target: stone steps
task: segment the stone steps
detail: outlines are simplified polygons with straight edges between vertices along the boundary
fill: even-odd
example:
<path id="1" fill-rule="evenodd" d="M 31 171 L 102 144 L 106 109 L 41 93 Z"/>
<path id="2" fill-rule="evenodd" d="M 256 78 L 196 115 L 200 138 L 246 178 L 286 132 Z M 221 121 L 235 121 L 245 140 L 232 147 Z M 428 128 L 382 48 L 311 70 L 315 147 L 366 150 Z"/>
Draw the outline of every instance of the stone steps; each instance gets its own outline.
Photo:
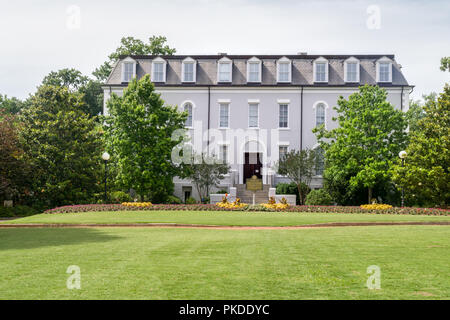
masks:
<path id="1" fill-rule="evenodd" d="M 244 184 L 236 185 L 237 197 L 240 198 L 241 202 L 251 204 L 253 203 L 253 192 L 249 190 L 246 190 L 246 185 Z M 268 195 L 270 187 L 270 185 L 266 184 L 268 185 L 263 185 L 263 190 L 259 190 L 255 192 L 255 204 L 266 203 L 267 203 L 268 199 L 269 199 Z"/>

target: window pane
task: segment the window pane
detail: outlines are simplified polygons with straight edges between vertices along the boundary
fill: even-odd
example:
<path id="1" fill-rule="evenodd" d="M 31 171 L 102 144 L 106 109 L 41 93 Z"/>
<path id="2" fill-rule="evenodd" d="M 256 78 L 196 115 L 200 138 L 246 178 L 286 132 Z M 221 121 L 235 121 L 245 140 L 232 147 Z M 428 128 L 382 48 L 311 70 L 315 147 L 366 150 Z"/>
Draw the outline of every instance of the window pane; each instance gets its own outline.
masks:
<path id="1" fill-rule="evenodd" d="M 231 63 L 219 63 L 219 82 L 227 82 L 231 81 Z"/>
<path id="2" fill-rule="evenodd" d="M 316 81 L 326 81 L 326 63 L 316 63 Z"/>
<path id="3" fill-rule="evenodd" d="M 249 81 L 252 82 L 258 82 L 260 77 L 259 78 L 260 68 L 260 64 L 258 63 L 252 62 L 254 63 L 249 63 Z"/>
<path id="4" fill-rule="evenodd" d="M 380 63 L 380 81 L 384 81 L 385 82 L 389 81 L 390 68 L 390 64 L 388 63 Z"/>
<path id="5" fill-rule="evenodd" d="M 188 113 L 188 116 L 186 120 L 185 125 L 187 127 L 192 127 L 193 120 L 192 111 L 192 105 L 190 103 L 186 103 L 184 107 L 184 111 Z"/>
<path id="6" fill-rule="evenodd" d="M 249 127 L 258 127 L 258 105 L 256 104 L 250 104 L 249 107 Z"/>
<path id="7" fill-rule="evenodd" d="M 279 109 L 279 127 L 282 128 L 287 128 L 288 126 L 288 105 L 286 104 L 280 104 Z"/>
<path id="8" fill-rule="evenodd" d="M 279 158 L 280 160 L 284 158 L 286 156 L 287 152 L 287 146 L 280 146 L 279 149 Z"/>
<path id="9" fill-rule="evenodd" d="M 153 75 L 154 79 L 152 80 L 155 82 L 163 82 L 164 80 L 164 73 L 163 69 L 164 67 L 164 63 L 154 63 L 153 66 L 154 70 Z"/>
<path id="10" fill-rule="evenodd" d="M 317 148 L 316 151 L 316 165 L 315 167 L 316 171 L 316 175 L 323 175 L 324 167 L 324 154 L 322 149 L 321 148 Z"/>
<path id="11" fill-rule="evenodd" d="M 192 82 L 194 79 L 194 63 L 184 63 L 184 81 L 187 82 Z"/>
<path id="12" fill-rule="evenodd" d="M 225 163 L 227 162 L 228 158 L 228 151 L 227 153 L 228 149 L 227 146 L 221 146 L 220 160 L 221 160 Z"/>
<path id="13" fill-rule="evenodd" d="M 290 72 L 289 68 L 290 64 L 288 63 L 280 63 L 278 64 L 279 70 L 278 69 L 279 75 L 279 81 L 289 81 Z"/>
<path id="14" fill-rule="evenodd" d="M 229 126 L 229 105 L 227 104 L 220 104 L 220 121 L 219 126 L 222 128 L 228 128 Z"/>
<path id="15" fill-rule="evenodd" d="M 319 126 L 325 123 L 325 106 L 322 104 L 318 104 L 316 108 L 316 126 Z"/>
<path id="16" fill-rule="evenodd" d="M 358 64 L 356 63 L 347 63 L 347 81 L 350 82 L 356 82 L 357 80 L 357 68 Z"/>
<path id="17" fill-rule="evenodd" d="M 124 82 L 129 82 L 132 80 L 134 73 L 134 64 L 132 63 L 124 63 L 123 68 L 124 66 Z"/>

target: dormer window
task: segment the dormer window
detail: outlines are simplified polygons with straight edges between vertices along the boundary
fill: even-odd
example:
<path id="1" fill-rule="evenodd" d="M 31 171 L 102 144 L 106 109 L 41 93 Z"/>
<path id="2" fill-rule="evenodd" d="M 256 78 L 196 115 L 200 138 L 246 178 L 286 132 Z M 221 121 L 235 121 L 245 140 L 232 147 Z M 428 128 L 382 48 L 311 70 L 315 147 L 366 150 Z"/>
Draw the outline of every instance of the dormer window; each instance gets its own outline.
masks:
<path id="1" fill-rule="evenodd" d="M 225 57 L 221 59 L 220 59 L 218 63 L 218 82 L 231 82 L 232 80 L 232 61 Z"/>
<path id="2" fill-rule="evenodd" d="M 125 59 L 124 59 L 122 63 L 122 82 L 130 82 L 136 75 L 136 61 L 133 59 L 129 57 Z"/>
<path id="3" fill-rule="evenodd" d="M 187 59 L 183 60 L 182 67 L 182 82 L 196 82 L 196 62 L 194 59 L 190 58 L 185 58 Z"/>
<path id="4" fill-rule="evenodd" d="M 322 83 L 328 82 L 328 62 L 329 61 L 322 57 L 317 59 L 314 62 L 314 82 L 324 82 Z"/>
<path id="5" fill-rule="evenodd" d="M 283 57 L 277 61 L 277 82 L 291 82 L 291 60 L 285 57 Z"/>
<path id="6" fill-rule="evenodd" d="M 344 68 L 344 73 L 345 73 L 344 77 L 345 82 L 353 83 L 358 82 L 360 82 L 360 70 L 359 72 L 360 67 L 359 60 L 353 57 L 351 57 L 345 61 Z"/>
<path id="7" fill-rule="evenodd" d="M 247 61 L 247 82 L 261 82 L 262 66 L 261 62 L 262 61 L 255 57 Z"/>
<path id="8" fill-rule="evenodd" d="M 392 82 L 392 60 L 386 57 L 383 57 L 377 61 L 377 82 Z"/>
<path id="9" fill-rule="evenodd" d="M 155 82 L 166 82 L 166 61 L 159 57 L 152 61 L 152 81 Z"/>

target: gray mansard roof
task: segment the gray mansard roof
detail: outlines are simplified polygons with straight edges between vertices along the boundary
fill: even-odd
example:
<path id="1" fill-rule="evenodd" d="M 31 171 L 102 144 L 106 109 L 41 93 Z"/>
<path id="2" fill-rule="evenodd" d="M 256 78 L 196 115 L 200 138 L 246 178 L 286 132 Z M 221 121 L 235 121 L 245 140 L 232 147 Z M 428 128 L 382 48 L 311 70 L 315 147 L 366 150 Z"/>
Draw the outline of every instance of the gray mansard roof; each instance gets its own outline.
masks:
<path id="1" fill-rule="evenodd" d="M 378 85 L 387 87 L 410 86 L 401 72 L 401 67 L 395 60 L 394 55 L 300 55 L 189 55 L 156 56 L 146 55 L 130 55 L 136 62 L 136 74 L 139 79 L 146 74 L 151 74 L 152 60 L 159 57 L 167 61 L 166 82 L 156 84 L 156 86 L 248 86 L 256 87 L 269 86 L 311 86 L 320 87 L 345 86 L 352 87 L 364 84 L 377 84 L 376 77 L 376 62 L 381 58 L 386 57 L 392 60 L 392 83 L 382 83 Z M 360 83 L 345 83 L 344 78 L 344 61 L 351 57 L 357 58 L 360 63 Z M 329 74 L 327 83 L 314 83 L 313 76 L 313 64 L 316 59 L 322 57 L 327 59 L 329 64 Z M 247 83 L 247 60 L 255 57 L 262 61 L 262 83 Z M 277 83 L 277 60 L 284 57 L 290 59 L 292 63 L 292 81 L 288 83 Z M 232 83 L 217 83 L 217 63 L 224 57 L 232 59 Z M 182 61 L 187 58 L 193 58 L 196 62 L 196 83 L 182 83 L 181 75 L 182 71 Z M 113 86 L 124 86 L 128 84 L 122 82 L 122 60 L 129 56 L 122 56 L 119 62 L 115 64 L 112 72 L 106 84 Z"/>

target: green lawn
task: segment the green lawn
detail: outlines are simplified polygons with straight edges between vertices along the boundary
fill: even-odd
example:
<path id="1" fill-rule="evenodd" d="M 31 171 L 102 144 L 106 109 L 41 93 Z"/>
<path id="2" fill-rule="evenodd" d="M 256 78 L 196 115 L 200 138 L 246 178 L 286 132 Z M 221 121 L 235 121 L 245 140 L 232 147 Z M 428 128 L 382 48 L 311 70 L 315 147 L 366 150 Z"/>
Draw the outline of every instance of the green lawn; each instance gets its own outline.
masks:
<path id="1" fill-rule="evenodd" d="M 0 222 L 4 224 L 19 223 L 63 223 L 67 224 L 74 223 L 84 223 L 88 224 L 107 223 L 168 223 L 191 224 L 223 225 L 244 226 L 288 226 L 335 222 L 393 222 L 446 221 L 450 221 L 450 216 L 431 216 L 368 214 L 316 213 L 304 213 L 290 212 L 286 213 L 276 212 L 229 212 L 223 211 L 217 212 L 203 211 L 125 211 L 123 212 L 97 212 L 62 214 L 42 214 L 20 219 Z"/>
<path id="2" fill-rule="evenodd" d="M 221 230 L 174 228 L 78 228 L 70 229 L 38 228 L 0 229 L 0 299 L 357 299 L 450 299 L 450 278 L 448 274 L 450 262 L 450 226 L 378 226 L 285 230 Z M 367 278 L 366 270 L 371 264 L 381 267 L 381 290 L 368 290 L 365 286 Z M 81 290 L 66 289 L 67 269 L 71 264 L 81 267 Z M 286 223 L 301 224 L 312 221 L 311 215 L 299 215 L 299 219 L 287 218 Z M 116 214 L 86 215 L 93 221 Z M 273 224 L 274 217 L 261 220 L 258 224 Z M 146 220 L 161 221 L 157 212 L 153 220 L 149 214 Z M 237 221 L 242 224 L 254 223 L 241 217 Z M 71 222 L 74 215 L 68 215 L 65 222 Z M 189 222 L 205 222 L 205 218 Z M 343 219 L 346 215 L 336 215 L 336 218 Z M 136 218 L 142 213 L 132 213 Z M 122 219 L 129 216 L 117 214 Z M 164 213 L 173 217 L 175 213 Z M 216 218 L 209 221 L 223 221 Z"/>

